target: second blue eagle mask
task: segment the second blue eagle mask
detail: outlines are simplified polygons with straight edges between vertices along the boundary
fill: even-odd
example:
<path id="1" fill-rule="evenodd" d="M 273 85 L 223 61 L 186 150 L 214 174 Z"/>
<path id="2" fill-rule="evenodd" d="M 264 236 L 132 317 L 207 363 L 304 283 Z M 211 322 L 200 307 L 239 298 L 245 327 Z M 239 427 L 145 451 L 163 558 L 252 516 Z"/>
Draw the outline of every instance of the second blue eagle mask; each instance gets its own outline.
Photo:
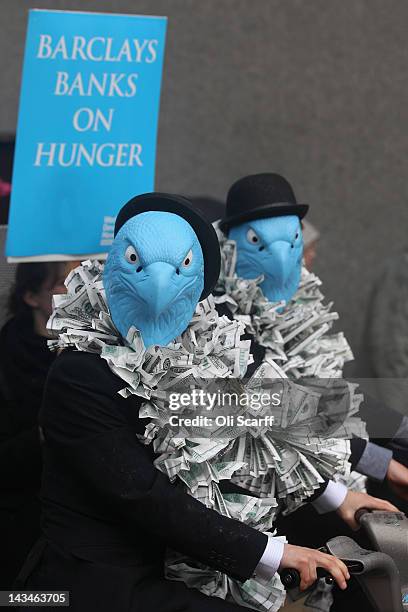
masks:
<path id="1" fill-rule="evenodd" d="M 183 332 L 190 322 L 203 290 L 204 284 L 204 260 L 201 245 L 194 230 L 184 218 L 173 213 L 153 210 L 139 214 L 126 222 L 117 233 L 106 262 L 104 274 L 104 284 L 108 303 L 113 321 L 121 334 L 125 339 L 131 325 L 140 330 L 145 346 L 158 345 L 165 346 Z"/>
<path id="2" fill-rule="evenodd" d="M 282 300 L 289 301 L 297 290 L 300 281 L 303 251 L 303 242 L 301 224 L 299 217 L 295 215 L 286 215 L 252 220 L 232 228 L 229 232 L 229 238 L 235 241 L 237 245 L 237 258 L 236 271 L 238 276 L 247 279 L 253 279 L 263 274 L 264 279 L 260 286 L 268 300 L 273 302 Z"/>

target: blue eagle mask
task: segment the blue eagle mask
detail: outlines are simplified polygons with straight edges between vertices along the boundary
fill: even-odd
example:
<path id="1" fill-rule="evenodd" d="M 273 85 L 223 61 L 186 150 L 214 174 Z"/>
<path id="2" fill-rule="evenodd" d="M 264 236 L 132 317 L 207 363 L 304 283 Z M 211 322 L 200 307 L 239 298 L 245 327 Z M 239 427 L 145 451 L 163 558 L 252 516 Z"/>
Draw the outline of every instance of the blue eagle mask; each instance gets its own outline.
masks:
<path id="1" fill-rule="evenodd" d="M 300 218 L 295 215 L 289 215 L 253 220 L 232 228 L 229 233 L 229 238 L 235 241 L 237 245 L 237 258 L 236 271 L 239 278 L 252 279 L 262 275 L 264 279 L 260 286 L 268 300 L 273 302 L 282 300 L 289 301 L 297 290 L 300 281 L 303 251 L 303 239 Z"/>
<path id="2" fill-rule="evenodd" d="M 104 285 L 108 304 L 113 321 L 122 336 L 126 338 L 131 325 L 140 330 L 146 348 L 153 345 L 165 346 L 183 332 L 190 322 L 203 290 L 204 282 L 204 261 L 201 246 L 195 232 L 186 220 L 176 214 L 158 211 L 148 211 L 137 215 L 126 222 L 117 233 L 106 262 L 104 273 Z"/>

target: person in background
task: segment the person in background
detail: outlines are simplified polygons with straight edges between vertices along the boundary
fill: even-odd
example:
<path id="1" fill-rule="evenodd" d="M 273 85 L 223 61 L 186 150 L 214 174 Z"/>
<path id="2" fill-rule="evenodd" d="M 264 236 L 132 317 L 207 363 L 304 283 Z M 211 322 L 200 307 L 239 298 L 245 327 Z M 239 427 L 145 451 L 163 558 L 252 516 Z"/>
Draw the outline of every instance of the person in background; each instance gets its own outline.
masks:
<path id="1" fill-rule="evenodd" d="M 314 255 L 318 232 L 306 224 L 304 217 L 309 207 L 298 203 L 290 183 L 282 176 L 272 173 L 263 173 L 244 177 L 235 182 L 229 190 L 226 202 L 226 216 L 219 227 L 227 238 L 236 241 L 236 273 L 244 279 L 260 277 L 264 280 L 258 285 L 269 301 L 287 301 L 286 311 L 296 307 L 296 292 L 299 287 L 303 246 L 303 232 L 307 233 L 305 243 L 314 249 L 308 253 L 309 267 Z M 366 423 L 370 441 L 354 435 L 351 441 L 353 469 L 379 482 L 387 480 L 387 484 L 404 502 L 408 501 L 408 469 L 393 458 L 393 450 L 377 443 L 379 424 L 381 425 L 381 438 L 394 436 L 398 432 L 403 416 L 386 405 L 377 401 L 376 396 L 364 391 L 365 398 L 360 407 L 360 416 Z M 229 282 L 227 291 L 237 302 L 234 307 L 233 316 L 249 313 L 245 292 L 240 293 Z M 265 344 L 262 328 L 255 325 L 253 334 L 259 345 Z M 342 359 L 342 353 L 334 343 L 331 337 L 330 355 L 337 352 L 337 358 Z M 328 350 L 324 343 L 319 350 L 320 339 L 309 357 Z M 305 333 L 303 329 L 297 342 L 305 343 Z M 290 339 L 287 349 L 291 348 L 296 336 L 289 334 Z M 275 323 L 272 319 L 268 324 L 268 335 Z M 348 360 L 353 356 L 348 346 Z M 264 314 L 262 326 L 266 326 Z M 286 375 L 291 370 L 286 366 Z M 319 525 L 318 536 L 322 533 Z M 296 369 L 303 371 L 297 364 Z"/>
<path id="2" fill-rule="evenodd" d="M 308 271 L 312 270 L 314 262 L 316 256 L 317 244 L 320 237 L 320 233 L 314 225 L 305 219 L 302 219 L 302 229 L 304 249 L 303 255 L 305 267 L 306 267 Z"/>
<path id="3" fill-rule="evenodd" d="M 394 458 L 408 467 L 408 291 L 408 251 L 405 250 L 387 258 L 381 265 L 369 298 L 362 344 L 357 361 L 356 374 L 368 380 L 375 389 L 382 401 L 402 415 L 398 430 L 395 434 L 386 438 L 387 433 L 383 432 L 383 443 L 392 449 Z M 370 491 L 378 492 L 387 499 L 396 499 L 397 489 L 388 482 L 370 484 Z M 408 514 L 408 500 L 401 509 Z"/>
<path id="4" fill-rule="evenodd" d="M 65 292 L 64 280 L 70 266 L 63 262 L 42 262 L 38 263 L 22 263 L 17 266 L 15 281 L 8 299 L 9 319 L 0 331 L 0 543 L 0 589 L 9 589 L 26 555 L 39 533 L 40 504 L 37 499 L 41 474 L 41 459 L 40 436 L 37 419 L 42 400 L 43 390 L 48 371 L 56 356 L 48 350 L 47 343 L 49 335 L 45 326 L 52 311 L 52 295 Z"/>

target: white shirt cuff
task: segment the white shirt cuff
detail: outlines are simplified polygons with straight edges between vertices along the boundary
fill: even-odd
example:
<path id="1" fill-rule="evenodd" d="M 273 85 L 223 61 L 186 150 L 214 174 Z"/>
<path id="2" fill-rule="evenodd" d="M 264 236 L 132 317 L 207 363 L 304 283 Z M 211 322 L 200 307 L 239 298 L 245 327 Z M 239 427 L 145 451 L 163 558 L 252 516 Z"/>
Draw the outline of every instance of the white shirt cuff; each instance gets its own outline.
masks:
<path id="1" fill-rule="evenodd" d="M 283 556 L 285 542 L 277 538 L 269 537 L 265 550 L 255 570 L 255 576 L 264 580 L 271 580 L 278 570 Z"/>
<path id="2" fill-rule="evenodd" d="M 316 500 L 311 503 L 319 514 L 323 514 L 337 510 L 343 502 L 347 494 L 348 490 L 346 486 L 339 482 L 335 482 L 330 480 L 325 490 Z"/>

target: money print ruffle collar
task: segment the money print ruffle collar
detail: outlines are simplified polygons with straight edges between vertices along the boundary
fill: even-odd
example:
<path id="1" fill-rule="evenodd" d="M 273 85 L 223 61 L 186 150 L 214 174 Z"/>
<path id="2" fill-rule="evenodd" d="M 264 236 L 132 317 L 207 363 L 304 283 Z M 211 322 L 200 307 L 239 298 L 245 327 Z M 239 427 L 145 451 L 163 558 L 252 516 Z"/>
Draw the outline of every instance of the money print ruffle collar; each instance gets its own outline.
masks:
<path id="1" fill-rule="evenodd" d="M 353 359 L 352 351 L 343 333 L 329 333 L 335 320 L 339 318 L 337 313 L 332 310 L 333 303 L 324 304 L 324 297 L 320 290 L 321 282 L 317 276 L 303 268 L 299 288 L 287 305 L 283 302 L 272 303 L 268 301 L 259 286 L 262 281 L 262 277 L 250 280 L 239 278 L 235 272 L 236 260 L 236 244 L 215 226 L 220 243 L 221 255 L 221 271 L 216 290 L 215 302 L 226 306 L 235 320 L 243 322 L 249 332 L 259 344 L 266 348 L 269 356 L 282 371 L 282 375 L 295 379 L 310 377 L 324 378 L 341 377 L 344 364 Z"/>
<path id="2" fill-rule="evenodd" d="M 250 352 L 250 341 L 240 339 L 244 329 L 243 322 L 218 315 L 211 296 L 199 304 L 191 322 L 185 332 L 166 347 L 155 346 L 146 350 L 138 330 L 132 327 L 125 341 L 112 323 L 105 297 L 102 278 L 103 266 L 95 261 L 86 261 L 70 273 L 66 280 L 67 294 L 54 296 L 54 309 L 47 326 L 56 336 L 48 343 L 53 350 L 68 348 L 94 353 L 105 359 L 111 371 L 124 381 L 121 396 L 136 395 L 143 399 L 139 417 L 147 419 L 145 434 L 139 441 L 152 445 L 158 455 L 154 465 L 173 481 L 177 479 L 183 483 L 190 494 L 208 506 L 225 515 L 242 521 L 261 531 L 271 530 L 277 511 L 291 512 L 304 503 L 326 478 L 349 472 L 349 442 L 339 437 L 343 431 L 331 437 L 317 433 L 319 391 L 279 380 L 282 390 L 282 401 L 274 413 L 276 420 L 273 427 L 249 425 L 243 428 L 224 427 L 216 430 L 215 435 L 203 437 L 201 428 L 175 431 L 169 427 L 168 392 L 181 383 L 190 388 L 212 379 L 226 383 L 223 387 L 259 393 L 277 376 L 274 361 L 266 360 L 248 380 L 242 380 L 252 359 Z M 231 597 L 238 603 L 261 611 L 277 611 L 284 601 L 284 590 L 277 575 L 266 585 L 253 578 L 243 585 L 220 573 L 174 554 L 168 559 L 167 572 L 169 578 L 182 580 L 206 593 L 224 598 Z M 222 493 L 222 480 L 230 480 L 246 491 L 241 493 Z M 349 399 L 354 410 L 358 396 L 352 392 Z M 248 406 L 241 409 L 243 414 L 253 416 L 253 410 Z"/>

